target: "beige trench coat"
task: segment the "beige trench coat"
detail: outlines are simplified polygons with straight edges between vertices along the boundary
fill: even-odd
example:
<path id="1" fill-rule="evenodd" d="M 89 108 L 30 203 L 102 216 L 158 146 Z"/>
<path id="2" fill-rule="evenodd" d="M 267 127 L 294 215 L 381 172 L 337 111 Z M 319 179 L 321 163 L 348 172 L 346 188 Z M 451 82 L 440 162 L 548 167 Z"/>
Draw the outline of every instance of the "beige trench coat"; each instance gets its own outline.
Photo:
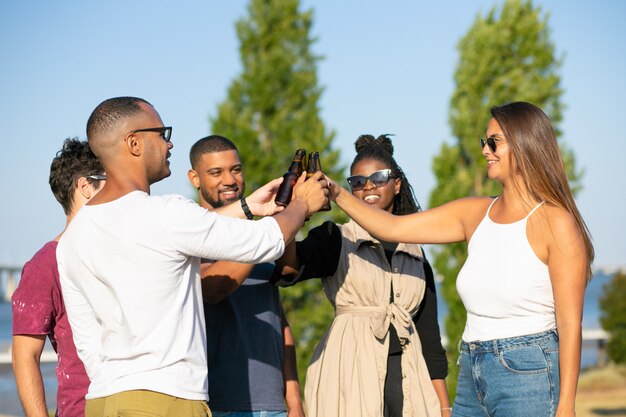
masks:
<path id="1" fill-rule="evenodd" d="M 429 376 L 412 318 L 421 303 L 425 289 L 425 275 L 423 265 L 423 255 L 419 245 L 399 244 L 392 258 L 390 270 L 381 244 L 353 221 L 340 227 L 342 235 L 342 251 L 336 274 L 322 279 L 324 290 L 336 313 L 334 320 L 313 354 L 306 374 L 305 397 L 307 417 L 383 417 L 383 395 L 389 345 L 388 329 L 390 322 L 394 324 L 403 345 L 402 365 L 404 402 L 403 407 L 403 417 L 428 417 L 441 416 L 440 405 Z M 391 284 L 393 280 L 394 302 L 390 304 Z"/>

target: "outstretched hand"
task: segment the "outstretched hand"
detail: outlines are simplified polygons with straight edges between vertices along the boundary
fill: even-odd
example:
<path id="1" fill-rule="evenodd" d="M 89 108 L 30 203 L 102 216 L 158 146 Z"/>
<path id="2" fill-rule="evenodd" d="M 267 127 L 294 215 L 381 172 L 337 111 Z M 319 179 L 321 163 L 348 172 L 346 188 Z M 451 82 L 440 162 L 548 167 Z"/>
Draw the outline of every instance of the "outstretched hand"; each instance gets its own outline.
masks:
<path id="1" fill-rule="evenodd" d="M 283 178 L 281 177 L 276 179 L 272 180 L 255 191 L 246 198 L 246 201 L 252 213 L 256 216 L 271 216 L 283 210 L 284 208 L 275 204 L 274 199 L 279 187 L 283 180 Z"/>
<path id="2" fill-rule="evenodd" d="M 326 175 L 327 184 L 329 192 L 328 196 L 329 200 L 334 202 L 339 194 L 341 192 L 342 188 L 337 182 L 332 180 L 328 177 Z"/>

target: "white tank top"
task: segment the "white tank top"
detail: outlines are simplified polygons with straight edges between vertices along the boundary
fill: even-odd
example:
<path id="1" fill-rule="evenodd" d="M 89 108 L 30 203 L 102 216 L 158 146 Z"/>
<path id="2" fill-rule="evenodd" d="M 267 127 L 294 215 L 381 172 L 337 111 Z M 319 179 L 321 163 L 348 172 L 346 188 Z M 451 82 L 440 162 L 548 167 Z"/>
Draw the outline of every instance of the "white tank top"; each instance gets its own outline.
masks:
<path id="1" fill-rule="evenodd" d="M 497 197 L 490 205 L 484 218 L 475 231 L 468 244 L 468 257 L 458 276 L 456 284 L 457 290 L 467 311 L 467 320 L 462 339 L 467 342 L 491 340 L 544 332 L 556 328 L 556 323 L 553 293 L 548 268 L 536 255 L 529 244 L 526 233 L 527 220 L 543 202 L 534 207 L 524 219 L 508 224 L 499 224 L 492 221 L 489 217 L 490 210 Z"/>

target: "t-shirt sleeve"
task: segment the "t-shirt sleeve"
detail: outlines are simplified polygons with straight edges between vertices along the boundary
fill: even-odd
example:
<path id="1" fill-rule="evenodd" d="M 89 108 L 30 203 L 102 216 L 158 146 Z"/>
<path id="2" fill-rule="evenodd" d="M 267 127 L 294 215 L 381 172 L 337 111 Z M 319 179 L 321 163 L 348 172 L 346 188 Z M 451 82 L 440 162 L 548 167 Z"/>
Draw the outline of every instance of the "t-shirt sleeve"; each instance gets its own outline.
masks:
<path id="1" fill-rule="evenodd" d="M 302 281 L 314 278 L 322 278 L 334 275 L 337 269 L 341 252 L 342 238 L 341 233 L 337 225 L 332 222 L 328 221 L 317 227 L 310 230 L 308 236 L 303 240 L 296 243 L 296 253 L 300 267 L 298 273 L 290 276 L 286 275 L 279 275 L 276 270 L 273 280 L 277 285 L 286 287 Z"/>
<path id="2" fill-rule="evenodd" d="M 12 307 L 13 335 L 44 335 L 49 333 L 54 323 L 53 289 L 56 277 L 55 272 L 49 268 L 42 268 L 34 262 L 30 261 L 24 265 L 19 284 L 12 296 Z"/>
<path id="3" fill-rule="evenodd" d="M 172 196 L 166 202 L 165 221 L 172 244 L 182 253 L 186 255 L 215 260 L 223 260 L 256 264 L 272 261 L 281 256 L 284 250 L 284 238 L 276 221 L 271 216 L 255 221 L 246 220 L 219 215 L 204 208 L 192 201 L 179 196 Z"/>
<path id="4" fill-rule="evenodd" d="M 445 350 L 442 345 L 439 325 L 437 319 L 437 297 L 433 271 L 426 258 L 424 264 L 426 285 L 423 302 L 413 320 L 422 345 L 422 349 L 424 357 L 431 379 L 445 379 L 448 373 L 448 364 Z"/>

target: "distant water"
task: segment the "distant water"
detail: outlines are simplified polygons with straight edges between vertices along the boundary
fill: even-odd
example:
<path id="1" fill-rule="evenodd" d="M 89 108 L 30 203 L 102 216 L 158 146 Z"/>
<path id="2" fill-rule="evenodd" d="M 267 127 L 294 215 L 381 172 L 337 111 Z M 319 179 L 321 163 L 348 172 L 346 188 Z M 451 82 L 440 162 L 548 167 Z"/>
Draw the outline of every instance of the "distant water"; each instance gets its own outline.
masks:
<path id="1" fill-rule="evenodd" d="M 583 329 L 596 329 L 600 328 L 599 320 L 600 314 L 598 299 L 602 292 L 602 288 L 612 277 L 601 273 L 596 273 L 591 281 L 586 291 L 585 296 L 583 323 Z M 0 414 L 17 415 L 23 414 L 18 397 L 12 369 L 10 364 L 0 364 Z M 11 303 L 0 302 L 0 353 L 6 353 L 11 344 Z M 47 402 L 50 408 L 56 407 L 56 380 L 55 371 L 56 363 L 42 363 Z M 595 365 L 597 361 L 597 351 L 594 344 L 585 344 L 582 351 L 581 366 L 584 368 Z M 439 308 L 440 324 L 443 331 L 443 318 L 448 311 L 443 300 L 439 297 Z M 49 342 L 45 348 L 50 349 Z"/>

